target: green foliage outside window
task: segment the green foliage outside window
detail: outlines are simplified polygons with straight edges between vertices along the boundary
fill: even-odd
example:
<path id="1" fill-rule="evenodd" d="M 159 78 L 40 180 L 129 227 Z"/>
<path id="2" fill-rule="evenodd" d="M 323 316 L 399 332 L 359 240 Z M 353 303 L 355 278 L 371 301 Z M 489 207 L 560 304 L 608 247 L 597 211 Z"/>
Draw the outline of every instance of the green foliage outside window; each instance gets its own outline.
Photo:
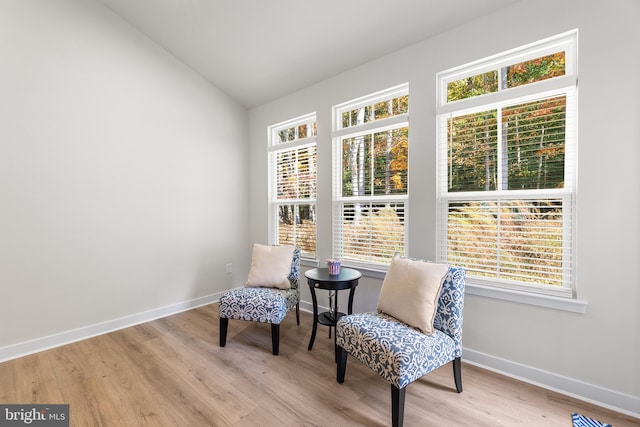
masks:
<path id="1" fill-rule="evenodd" d="M 566 97 L 560 96 L 505 107 L 453 118 L 448 121 L 449 191 L 477 191 L 563 188 L 564 182 Z M 498 144 L 498 113 L 501 113 L 502 144 Z M 498 175 L 498 164 L 504 165 L 507 169 L 502 171 L 502 177 Z"/>
<path id="2" fill-rule="evenodd" d="M 359 125 L 370 122 L 407 113 L 409 106 L 409 98 L 407 94 L 387 101 L 380 102 L 365 106 L 342 113 L 342 127 L 346 128 Z"/>
<path id="3" fill-rule="evenodd" d="M 513 88 L 519 86 L 537 82 L 556 77 L 561 76 L 565 74 L 565 51 L 546 56 L 522 62 L 504 67 L 499 70 L 495 70 L 472 76 L 448 83 L 447 88 L 447 102 L 451 102 L 496 92 L 499 90 L 500 83 L 499 80 L 502 80 L 502 89 Z M 499 79 L 499 72 L 503 74 L 503 78 Z"/>

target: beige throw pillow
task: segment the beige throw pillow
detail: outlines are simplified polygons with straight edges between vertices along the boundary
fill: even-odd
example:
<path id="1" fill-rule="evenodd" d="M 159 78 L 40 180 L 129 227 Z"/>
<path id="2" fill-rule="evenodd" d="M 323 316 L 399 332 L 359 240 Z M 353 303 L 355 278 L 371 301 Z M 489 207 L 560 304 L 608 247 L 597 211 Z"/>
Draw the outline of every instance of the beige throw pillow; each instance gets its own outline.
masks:
<path id="1" fill-rule="evenodd" d="M 281 289 L 289 289 L 291 285 L 288 277 L 290 273 L 294 250 L 294 246 L 274 246 L 254 244 L 252 254 L 252 258 L 251 267 L 245 287 L 273 287 Z"/>
<path id="2" fill-rule="evenodd" d="M 409 325 L 418 328 L 425 334 L 429 335 L 433 333 L 433 322 L 439 296 L 443 281 L 449 269 L 449 265 L 406 259 L 396 255 L 392 260 L 382 285 L 377 307 L 378 311 L 384 312 Z"/>

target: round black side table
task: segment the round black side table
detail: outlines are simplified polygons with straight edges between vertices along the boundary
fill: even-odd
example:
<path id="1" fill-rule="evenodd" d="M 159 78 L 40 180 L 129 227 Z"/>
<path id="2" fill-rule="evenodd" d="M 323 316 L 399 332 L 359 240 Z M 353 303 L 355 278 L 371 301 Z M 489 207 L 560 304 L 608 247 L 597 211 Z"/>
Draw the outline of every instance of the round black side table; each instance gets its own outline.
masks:
<path id="1" fill-rule="evenodd" d="M 330 275 L 327 268 L 317 268 L 309 270 L 305 272 L 313 301 L 313 327 L 308 349 L 312 349 L 316 335 L 318 323 L 329 327 L 331 332 L 331 328 L 334 328 L 339 318 L 346 314 L 338 311 L 338 291 L 349 289 L 348 314 L 352 314 L 352 308 L 355 291 L 361 274 L 358 270 L 342 267 L 337 275 Z M 330 311 L 319 314 L 316 293 L 316 289 L 329 290 L 333 295 L 333 299 L 330 295 Z M 335 332 L 334 334 L 334 348 L 335 346 Z"/>

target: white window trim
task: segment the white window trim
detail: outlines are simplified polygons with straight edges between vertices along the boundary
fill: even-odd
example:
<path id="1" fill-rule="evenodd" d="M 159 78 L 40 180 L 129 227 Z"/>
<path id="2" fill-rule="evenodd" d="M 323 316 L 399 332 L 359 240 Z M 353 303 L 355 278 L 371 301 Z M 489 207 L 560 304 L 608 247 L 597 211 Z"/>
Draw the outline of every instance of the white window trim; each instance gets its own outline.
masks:
<path id="1" fill-rule="evenodd" d="M 438 151 L 442 149 L 440 145 L 441 118 L 455 111 L 456 115 L 476 112 L 491 108 L 497 104 L 515 104 L 521 101 L 544 97 L 562 92 L 574 97 L 577 109 L 577 29 L 542 41 L 452 69 L 437 74 L 438 94 L 436 110 Z M 513 286 L 508 284 L 488 283 L 480 279 L 467 278 L 467 294 L 581 313 L 585 313 L 587 302 L 577 298 L 576 261 L 576 222 L 575 201 L 577 172 L 575 169 L 566 175 L 565 190 L 541 190 L 537 195 L 555 195 L 569 199 L 571 230 L 565 230 L 565 236 L 571 231 L 570 245 L 573 249 L 570 285 L 555 292 L 546 287 Z M 480 74 L 508 65 L 544 56 L 564 49 L 566 61 L 565 75 L 563 76 L 497 92 L 447 103 L 447 86 L 449 82 L 456 81 L 467 76 Z M 446 208 L 448 200 L 465 199 L 465 193 L 446 193 L 446 182 L 441 182 L 440 175 L 446 168 L 446 158 L 438 153 L 438 204 L 439 210 L 437 230 L 437 255 L 441 258 L 443 239 L 441 235 L 447 216 Z M 577 150 L 574 144 L 577 140 L 577 115 L 567 110 L 567 151 L 573 152 L 573 168 L 577 167 Z M 488 192 L 480 197 L 487 198 L 495 197 L 496 192 Z M 525 197 L 531 197 L 535 192 L 529 191 Z M 518 194 L 510 191 L 509 196 Z M 479 197 L 476 192 L 474 199 Z"/>

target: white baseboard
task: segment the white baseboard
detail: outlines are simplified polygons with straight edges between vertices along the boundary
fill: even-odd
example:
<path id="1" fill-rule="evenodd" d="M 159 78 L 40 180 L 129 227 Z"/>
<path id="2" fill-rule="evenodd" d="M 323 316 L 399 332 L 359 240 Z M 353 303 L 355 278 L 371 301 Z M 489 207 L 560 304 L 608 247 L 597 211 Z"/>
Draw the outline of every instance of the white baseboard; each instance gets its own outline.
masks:
<path id="1" fill-rule="evenodd" d="M 463 358 L 464 362 L 553 391 L 626 414 L 633 417 L 640 418 L 640 398 L 615 391 L 591 384 L 483 353 L 463 348 Z M 0 363 L 6 361 L 114 331 L 178 313 L 218 301 L 221 293 L 216 293 L 163 307 L 76 329 L 0 348 Z M 301 301 L 301 310 L 313 313 L 313 308 L 311 302 Z M 326 309 L 319 306 L 320 310 Z"/>
<path id="2" fill-rule="evenodd" d="M 606 408 L 640 419 L 640 398 L 581 381 L 514 362 L 465 348 L 463 348 L 462 358 L 464 362 L 528 383 Z"/>
<path id="3" fill-rule="evenodd" d="M 188 310 L 218 301 L 221 293 L 216 293 L 186 301 L 135 314 L 104 322 L 95 324 L 64 332 L 47 336 L 24 342 L 3 347 L 0 347 L 0 363 L 6 361 L 89 338 L 146 322 Z"/>
<path id="4" fill-rule="evenodd" d="M 305 311 L 311 313 L 313 313 L 313 305 L 311 302 L 307 302 L 302 300 L 300 302 L 300 310 Z M 320 310 L 324 311 L 319 305 L 319 312 Z"/>
<path id="5" fill-rule="evenodd" d="M 640 398 L 560 375 L 469 349 L 464 347 L 462 357 L 464 362 L 531 384 L 565 395 L 628 415 L 640 419 Z M 313 313 L 312 303 L 301 301 L 301 310 Z M 319 311 L 323 311 L 327 308 L 319 307 Z"/>

